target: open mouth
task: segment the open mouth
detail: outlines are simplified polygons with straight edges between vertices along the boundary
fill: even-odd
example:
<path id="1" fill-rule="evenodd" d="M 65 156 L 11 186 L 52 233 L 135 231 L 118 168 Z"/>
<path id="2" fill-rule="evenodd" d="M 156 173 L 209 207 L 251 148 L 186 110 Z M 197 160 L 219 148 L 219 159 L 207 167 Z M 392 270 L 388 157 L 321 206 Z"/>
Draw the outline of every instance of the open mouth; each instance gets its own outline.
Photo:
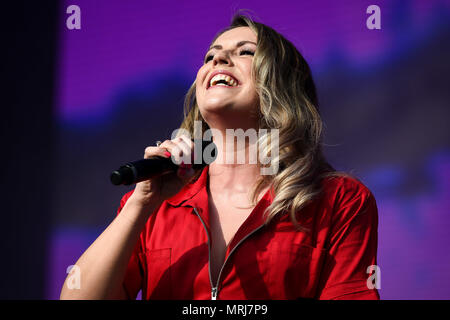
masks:
<path id="1" fill-rule="evenodd" d="M 227 74 L 222 73 L 218 73 L 211 78 L 208 84 L 208 88 L 207 89 L 214 87 L 237 87 L 239 84 L 238 80 Z"/>

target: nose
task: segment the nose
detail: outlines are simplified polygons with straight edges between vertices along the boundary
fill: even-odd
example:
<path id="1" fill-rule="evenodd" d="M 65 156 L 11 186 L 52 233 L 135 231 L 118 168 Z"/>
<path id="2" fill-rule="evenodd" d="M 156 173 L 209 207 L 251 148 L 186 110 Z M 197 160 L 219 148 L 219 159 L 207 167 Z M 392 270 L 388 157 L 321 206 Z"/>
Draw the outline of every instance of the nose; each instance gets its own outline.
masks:
<path id="1" fill-rule="evenodd" d="M 213 65 L 222 64 L 230 64 L 231 62 L 229 55 L 222 51 L 215 53 L 213 60 Z"/>

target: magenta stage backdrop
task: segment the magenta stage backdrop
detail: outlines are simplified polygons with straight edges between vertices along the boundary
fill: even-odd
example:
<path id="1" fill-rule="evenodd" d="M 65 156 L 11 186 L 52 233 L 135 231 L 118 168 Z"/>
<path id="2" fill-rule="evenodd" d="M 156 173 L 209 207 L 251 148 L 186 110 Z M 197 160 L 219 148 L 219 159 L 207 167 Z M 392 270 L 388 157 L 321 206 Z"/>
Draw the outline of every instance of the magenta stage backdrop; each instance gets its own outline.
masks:
<path id="1" fill-rule="evenodd" d="M 57 299 L 67 270 L 114 217 L 121 197 L 129 188 L 112 186 L 109 181 L 109 172 L 124 162 L 142 157 L 144 148 L 168 137 L 181 121 L 184 95 L 195 77 L 207 48 L 216 33 L 229 24 L 232 14 L 238 9 L 250 9 L 255 19 L 273 27 L 294 43 L 311 65 L 318 89 L 321 109 L 325 123 L 326 154 L 337 169 L 352 171 L 375 193 L 379 210 L 379 244 L 378 261 L 381 271 L 381 299 L 450 299 L 450 257 L 448 247 L 450 236 L 450 137 L 447 123 L 450 118 L 448 79 L 450 72 L 450 1 L 214 1 L 102 1 L 76 0 L 66 2 L 61 6 L 60 41 L 57 77 L 56 115 L 58 122 L 57 163 L 65 165 L 56 167 L 53 210 L 53 230 L 49 247 L 47 298 Z M 81 11 L 81 30 L 66 28 L 68 5 L 77 5 Z M 381 29 L 369 30 L 366 25 L 368 7 L 374 4 L 380 7 Z"/>

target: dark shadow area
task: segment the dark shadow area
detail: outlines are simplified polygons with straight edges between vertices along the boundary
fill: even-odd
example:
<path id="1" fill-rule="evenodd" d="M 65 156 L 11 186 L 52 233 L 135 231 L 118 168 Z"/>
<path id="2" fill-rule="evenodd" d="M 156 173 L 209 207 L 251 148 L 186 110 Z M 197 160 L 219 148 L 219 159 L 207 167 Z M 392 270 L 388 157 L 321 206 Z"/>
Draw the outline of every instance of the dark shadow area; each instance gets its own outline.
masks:
<path id="1" fill-rule="evenodd" d="M 53 117 L 54 77 L 57 40 L 57 27 L 58 1 L 9 1 L 2 3 L 3 19 L 6 19 L 6 30 L 3 30 L 2 47 L 7 56 L 3 59 L 2 77 L 7 86 L 2 89 L 2 126 L 2 170 L 1 174 L 2 202 L 1 240 L 0 249 L 2 260 L 0 264 L 0 299 L 43 299 L 45 294 L 47 250 L 51 219 L 51 191 L 53 180 Z"/>

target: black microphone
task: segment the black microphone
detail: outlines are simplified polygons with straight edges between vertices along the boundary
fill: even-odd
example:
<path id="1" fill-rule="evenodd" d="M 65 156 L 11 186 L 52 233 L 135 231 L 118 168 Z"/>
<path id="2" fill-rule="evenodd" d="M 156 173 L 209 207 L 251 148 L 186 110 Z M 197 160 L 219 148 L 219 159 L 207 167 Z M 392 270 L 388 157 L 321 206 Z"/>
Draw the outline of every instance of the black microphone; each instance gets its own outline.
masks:
<path id="1" fill-rule="evenodd" d="M 147 159 L 142 159 L 127 163 L 111 173 L 110 178 L 113 185 L 131 185 L 146 180 L 163 173 L 171 172 L 176 172 L 179 166 L 172 161 L 171 157 L 167 158 L 158 156 L 154 156 Z M 215 145 L 212 141 L 198 140 L 193 140 L 194 144 L 194 149 L 195 159 L 201 159 L 201 163 L 195 163 L 197 160 L 193 163 L 194 170 L 200 169 L 213 162 L 217 154 Z M 204 156 L 205 152 L 207 156 Z"/>

